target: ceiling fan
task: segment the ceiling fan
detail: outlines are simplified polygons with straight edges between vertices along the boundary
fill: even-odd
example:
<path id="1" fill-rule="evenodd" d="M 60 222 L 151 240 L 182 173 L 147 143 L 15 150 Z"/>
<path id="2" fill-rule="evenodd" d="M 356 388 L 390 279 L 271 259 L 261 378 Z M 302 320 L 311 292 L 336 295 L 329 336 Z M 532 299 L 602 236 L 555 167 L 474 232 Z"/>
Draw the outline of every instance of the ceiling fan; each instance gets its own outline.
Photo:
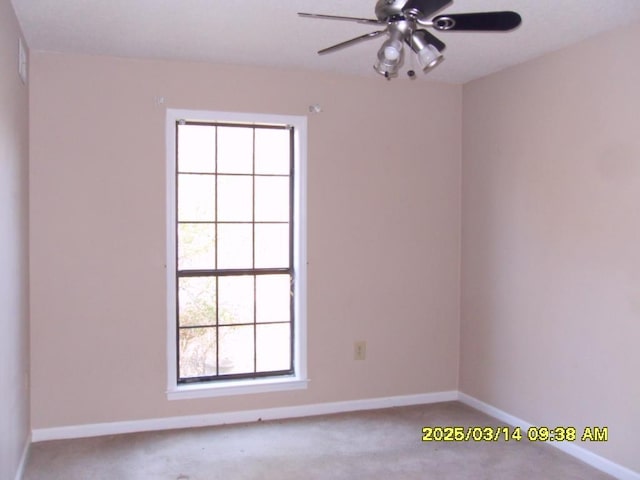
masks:
<path id="1" fill-rule="evenodd" d="M 415 53 L 422 69 L 426 73 L 439 64 L 444 58 L 441 52 L 447 47 L 443 42 L 422 27 L 428 27 L 440 31 L 508 31 L 520 26 L 521 18 L 518 13 L 510 11 L 487 12 L 441 15 L 431 18 L 437 12 L 450 4 L 453 0 L 377 0 L 375 11 L 377 19 L 373 19 L 308 13 L 297 13 L 302 17 L 333 20 L 350 21 L 363 24 L 386 25 L 385 28 L 348 40 L 318 51 L 321 56 L 363 41 L 386 35 L 386 39 L 378 52 L 374 67 L 375 71 L 389 79 L 396 76 L 404 61 L 404 43 Z M 413 78 L 416 73 L 410 69 L 407 74 Z"/>

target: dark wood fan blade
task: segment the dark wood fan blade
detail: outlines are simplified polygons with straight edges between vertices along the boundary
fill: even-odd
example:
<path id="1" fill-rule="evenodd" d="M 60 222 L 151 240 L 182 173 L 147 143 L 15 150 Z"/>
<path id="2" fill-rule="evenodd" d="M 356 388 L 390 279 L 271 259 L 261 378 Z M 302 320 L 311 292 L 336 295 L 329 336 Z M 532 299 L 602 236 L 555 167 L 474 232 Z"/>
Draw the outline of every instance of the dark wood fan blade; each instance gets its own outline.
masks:
<path id="1" fill-rule="evenodd" d="M 509 11 L 503 11 L 499 12 L 491 12 L 471 13 L 442 15 L 435 17 L 432 21 L 434 28 L 441 31 L 453 30 L 460 31 L 508 31 L 518 27 L 521 23 L 521 18 L 518 13 Z"/>
<path id="2" fill-rule="evenodd" d="M 425 18 L 430 16 L 452 2 L 452 0 L 408 0 L 405 4 L 402 10 L 405 15 L 413 15 L 419 18 Z"/>
<path id="3" fill-rule="evenodd" d="M 353 17 L 339 16 L 309 13 L 297 12 L 300 17 L 332 20 L 349 21 L 364 24 L 373 24 L 377 25 L 384 24 L 386 23 L 376 19 L 369 19 Z"/>
<path id="4" fill-rule="evenodd" d="M 318 54 L 322 55 L 336 51 L 350 46 L 361 42 L 370 39 L 375 38 L 385 33 L 387 29 L 373 32 L 354 38 L 326 48 L 319 51 L 318 50 Z"/>

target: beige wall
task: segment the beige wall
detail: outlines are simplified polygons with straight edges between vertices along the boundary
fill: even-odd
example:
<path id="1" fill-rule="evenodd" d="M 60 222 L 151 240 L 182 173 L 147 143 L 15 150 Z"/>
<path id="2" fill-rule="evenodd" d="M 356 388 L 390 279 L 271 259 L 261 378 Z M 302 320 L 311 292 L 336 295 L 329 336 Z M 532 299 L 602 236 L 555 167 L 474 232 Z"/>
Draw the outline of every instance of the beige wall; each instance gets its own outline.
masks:
<path id="1" fill-rule="evenodd" d="M 31 115 L 32 392 L 33 428 L 239 410 L 453 390 L 457 389 L 458 354 L 461 86 L 404 81 L 389 82 L 336 75 L 184 63 L 36 53 L 32 54 Z M 308 390 L 212 399 L 166 401 L 166 379 L 164 109 L 154 104 L 154 96 L 165 96 L 167 107 L 306 115 L 310 104 L 319 102 L 324 112 L 309 116 L 308 259 L 309 306 L 308 319 L 310 385 Z M 353 362 L 353 341 L 367 340 L 367 361 Z"/>
<path id="2" fill-rule="evenodd" d="M 639 471 L 635 436 L 639 428 L 640 249 L 640 138 L 638 134 L 640 63 L 633 46 L 640 44 L 640 28 L 636 24 L 460 87 L 419 82 L 367 80 L 328 74 L 41 53 L 33 54 L 31 93 L 32 419 L 34 428 L 284 406 L 456 389 L 460 357 L 460 390 L 537 425 L 609 426 L 610 442 L 583 447 Z M 309 390 L 173 402 L 165 399 L 164 170 L 164 108 L 153 103 L 156 96 L 164 96 L 168 107 L 307 115 L 308 104 L 320 103 L 325 111 L 309 118 Z M 368 360 L 352 361 L 352 341 L 368 341 Z M 26 130 L 6 137 L 3 123 L 0 140 L 21 152 L 14 139 L 26 138 Z M 0 89 L 15 101 L 15 91 L 7 88 L 3 67 Z M 460 203 L 460 150 L 463 154 L 462 207 Z M 460 208 L 462 212 L 462 259 L 459 255 Z M 461 305 L 461 338 L 458 342 L 459 309 Z M 2 40 L 2 51 L 14 48 Z"/>
<path id="3" fill-rule="evenodd" d="M 638 437 L 640 426 L 640 151 L 640 25 L 635 25 L 591 40 L 464 86 L 463 145 L 463 182 L 461 342 L 461 390 L 536 425 L 553 426 L 609 426 L 609 442 L 600 444 L 578 444 L 639 472 Z"/>
<path id="4" fill-rule="evenodd" d="M 17 72 L 18 56 L 18 41 L 21 33 L 9 0 L 0 0 L 0 478 L 7 479 L 14 478 L 29 435 L 29 399 L 28 384 L 29 362 L 28 337 L 28 214 L 28 100 L 27 87 L 22 84 Z"/>

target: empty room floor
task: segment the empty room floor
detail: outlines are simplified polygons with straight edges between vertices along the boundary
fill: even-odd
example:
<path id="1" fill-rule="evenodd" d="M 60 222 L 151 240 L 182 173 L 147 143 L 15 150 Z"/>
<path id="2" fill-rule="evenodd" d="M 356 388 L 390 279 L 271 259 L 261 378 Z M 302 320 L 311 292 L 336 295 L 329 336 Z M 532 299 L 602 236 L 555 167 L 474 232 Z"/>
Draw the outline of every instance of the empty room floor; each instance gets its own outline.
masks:
<path id="1" fill-rule="evenodd" d="M 44 442 L 33 444 L 23 480 L 115 480 L 169 480 L 330 479 L 334 480 L 353 479 L 475 479 L 532 479 L 601 480 L 613 478 L 546 444 L 526 440 L 526 431 L 522 440 L 479 442 L 422 442 L 422 426 L 502 426 L 501 422 L 458 402 L 433 404 L 255 423 Z"/>

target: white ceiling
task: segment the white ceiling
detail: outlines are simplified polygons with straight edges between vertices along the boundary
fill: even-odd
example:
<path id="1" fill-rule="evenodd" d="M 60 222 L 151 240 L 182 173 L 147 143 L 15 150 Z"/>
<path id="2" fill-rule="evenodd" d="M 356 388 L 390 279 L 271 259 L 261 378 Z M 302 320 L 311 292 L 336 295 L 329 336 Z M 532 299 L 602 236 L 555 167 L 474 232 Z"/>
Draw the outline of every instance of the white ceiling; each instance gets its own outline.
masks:
<path id="1" fill-rule="evenodd" d="M 376 76 L 372 68 L 382 38 L 371 40 L 328 55 L 318 56 L 316 50 L 379 29 L 373 26 L 347 22 L 300 18 L 296 11 L 373 18 L 375 0 L 150 0 L 12 0 L 30 49 L 38 50 L 135 57 L 191 60 L 230 64 L 237 64 L 320 70 L 360 75 Z M 598 33 L 640 20 L 640 0 L 456 0 L 445 11 L 451 13 L 503 10 L 514 10 L 521 14 L 524 23 L 514 32 L 501 33 L 434 32 L 447 46 L 445 53 L 446 61 L 425 77 L 429 80 L 463 83 L 571 44 Z"/>

